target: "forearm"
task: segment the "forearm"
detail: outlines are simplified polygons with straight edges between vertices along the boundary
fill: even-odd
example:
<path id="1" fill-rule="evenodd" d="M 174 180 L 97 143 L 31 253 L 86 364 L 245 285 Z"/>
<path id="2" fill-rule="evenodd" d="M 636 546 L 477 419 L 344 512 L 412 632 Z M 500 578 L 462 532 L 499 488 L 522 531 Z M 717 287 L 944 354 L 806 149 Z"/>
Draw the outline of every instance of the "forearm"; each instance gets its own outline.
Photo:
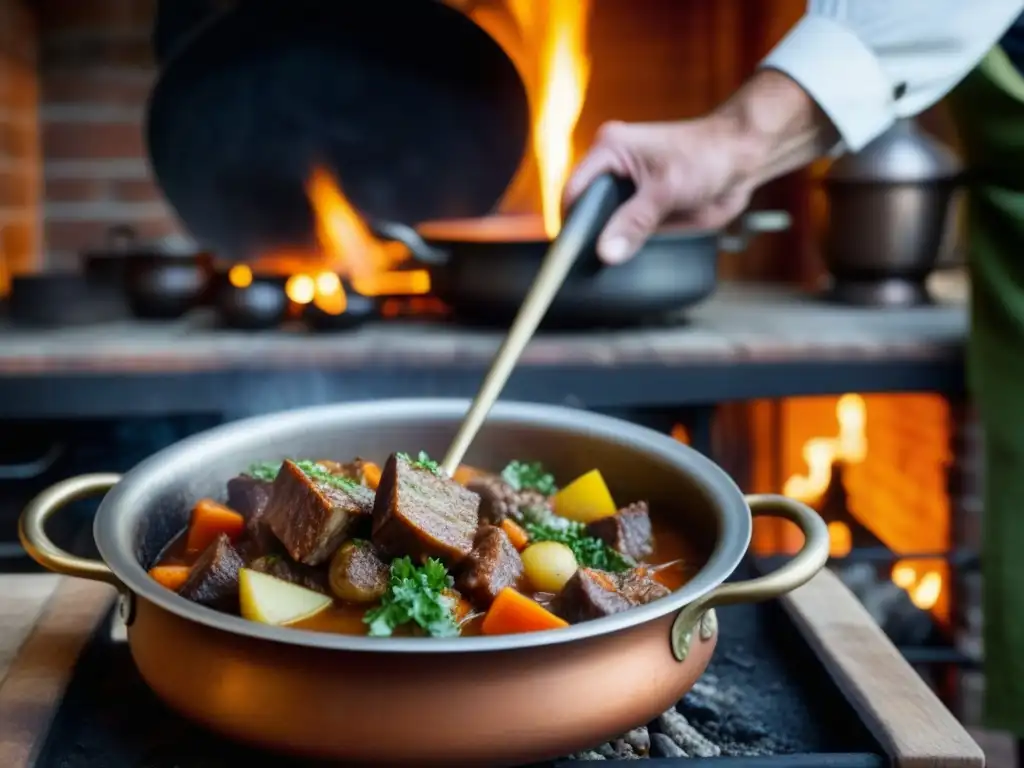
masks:
<path id="1" fill-rule="evenodd" d="M 839 141 L 839 134 L 829 118 L 804 89 L 788 76 L 770 69 L 761 69 L 726 102 L 708 117 L 728 137 L 736 157 L 735 167 L 740 178 L 735 181 L 756 187 L 806 165 L 825 154 Z"/>

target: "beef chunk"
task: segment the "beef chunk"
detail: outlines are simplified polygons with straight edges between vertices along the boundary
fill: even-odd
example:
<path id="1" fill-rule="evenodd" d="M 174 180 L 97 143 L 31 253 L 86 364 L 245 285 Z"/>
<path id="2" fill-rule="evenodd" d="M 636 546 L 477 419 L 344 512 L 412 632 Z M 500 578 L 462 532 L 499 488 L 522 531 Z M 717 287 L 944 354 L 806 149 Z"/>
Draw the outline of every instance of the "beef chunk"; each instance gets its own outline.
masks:
<path id="1" fill-rule="evenodd" d="M 192 567 L 188 579 L 179 590 L 179 594 L 192 601 L 221 610 L 235 612 L 238 606 L 239 571 L 243 566 L 242 559 L 232 545 L 228 536 L 222 532 L 204 551 Z"/>
<path id="2" fill-rule="evenodd" d="M 227 506 L 243 515 L 249 521 L 261 517 L 269 501 L 273 482 L 258 479 L 245 474 L 234 477 L 227 482 Z"/>
<path id="3" fill-rule="evenodd" d="M 587 526 L 588 535 L 603 540 L 609 547 L 635 560 L 639 560 L 650 555 L 653 551 L 652 529 L 647 503 L 640 501 L 619 510 L 615 515 L 594 521 Z"/>
<path id="4" fill-rule="evenodd" d="M 279 552 L 280 548 L 276 538 L 265 521 L 265 514 L 272 492 L 273 483 L 243 474 L 229 480 L 227 484 L 228 501 L 227 505 L 241 514 L 246 518 L 245 530 L 236 547 L 243 560 L 247 563 L 252 559 Z"/>
<path id="5" fill-rule="evenodd" d="M 293 561 L 286 555 L 269 554 L 253 559 L 246 564 L 248 568 L 296 585 L 328 595 L 327 575 L 322 568 L 316 568 Z"/>
<path id="6" fill-rule="evenodd" d="M 619 574 L 581 567 L 566 584 L 552 605 L 554 612 L 570 623 L 577 623 L 617 613 L 633 607 L 645 604 L 669 594 L 670 590 L 652 579 L 646 568 L 641 567 Z"/>
<path id="7" fill-rule="evenodd" d="M 333 558 L 331 564 L 329 581 L 331 590 L 335 596 L 346 601 L 358 603 L 372 603 L 384 596 L 389 583 L 390 567 L 370 542 L 361 540 L 350 540 L 341 546 Z"/>
<path id="8" fill-rule="evenodd" d="M 487 608 L 502 589 L 515 585 L 523 571 L 523 564 L 519 554 L 504 531 L 497 527 L 486 525 L 480 528 L 476 537 L 473 550 L 463 563 L 463 569 L 456 582 L 457 589 L 479 608 Z"/>
<path id="9" fill-rule="evenodd" d="M 479 522 L 497 525 L 507 518 L 511 518 L 517 522 L 522 522 L 523 510 L 530 509 L 550 510 L 550 503 L 547 497 L 534 490 L 517 491 L 500 477 L 495 475 L 482 475 L 472 479 L 465 487 L 480 496 L 479 513 Z"/>
<path id="10" fill-rule="evenodd" d="M 479 497 L 456 482 L 402 456 L 392 454 L 383 468 L 374 506 L 372 537 L 373 543 L 391 556 L 407 556 L 423 562 L 427 557 L 436 557 L 449 564 L 460 562 L 471 552 L 477 527 Z"/>
<path id="11" fill-rule="evenodd" d="M 373 492 L 363 486 L 331 477 L 311 477 L 295 464 L 286 459 L 273 485 L 272 494 L 264 515 L 264 520 L 294 560 L 307 565 L 317 565 L 328 560 L 356 526 L 359 518 L 370 515 L 373 508 Z"/>

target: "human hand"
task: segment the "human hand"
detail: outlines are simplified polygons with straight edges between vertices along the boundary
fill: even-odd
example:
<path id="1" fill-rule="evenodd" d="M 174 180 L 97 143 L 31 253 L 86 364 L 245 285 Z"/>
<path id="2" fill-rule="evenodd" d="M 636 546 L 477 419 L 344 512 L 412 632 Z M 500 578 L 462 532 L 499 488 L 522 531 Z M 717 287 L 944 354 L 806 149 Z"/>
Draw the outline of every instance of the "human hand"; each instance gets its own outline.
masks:
<path id="1" fill-rule="evenodd" d="M 752 150 L 726 120 L 713 116 L 699 119 L 669 123 L 606 123 L 600 130 L 594 145 L 575 169 L 564 189 L 564 205 L 568 208 L 599 175 L 607 172 L 632 179 L 637 192 L 614 213 L 599 238 L 597 248 L 600 259 L 611 264 L 621 263 L 632 257 L 662 223 L 702 229 L 721 228 L 745 209 L 755 185 L 746 168 L 750 166 Z"/>

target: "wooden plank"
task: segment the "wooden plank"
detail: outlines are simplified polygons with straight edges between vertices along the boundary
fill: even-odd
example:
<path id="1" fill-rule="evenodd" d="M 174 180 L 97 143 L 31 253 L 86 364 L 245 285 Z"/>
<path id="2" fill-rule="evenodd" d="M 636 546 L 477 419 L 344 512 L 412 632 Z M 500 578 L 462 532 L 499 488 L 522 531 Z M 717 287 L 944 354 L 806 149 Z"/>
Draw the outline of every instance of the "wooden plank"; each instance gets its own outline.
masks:
<path id="1" fill-rule="evenodd" d="M 99 583 L 69 578 L 59 578 L 36 623 L 11 664 L 0 686 L 0 764 L 6 768 L 31 768 L 69 683 L 77 661 L 100 621 L 111 606 L 115 593 L 110 587 Z M 5 585 L 11 576 L 3 578 Z"/>
<path id="2" fill-rule="evenodd" d="M 0 577 L 0 684 L 5 679 L 7 672 L 17 653 L 41 614 L 47 602 L 59 584 L 60 577 L 50 574 L 17 574 Z"/>
<path id="3" fill-rule="evenodd" d="M 986 759 L 982 750 L 906 661 L 857 599 L 833 573 L 826 569 L 804 586 L 781 599 L 783 606 L 841 690 L 898 768 L 983 768 Z"/>

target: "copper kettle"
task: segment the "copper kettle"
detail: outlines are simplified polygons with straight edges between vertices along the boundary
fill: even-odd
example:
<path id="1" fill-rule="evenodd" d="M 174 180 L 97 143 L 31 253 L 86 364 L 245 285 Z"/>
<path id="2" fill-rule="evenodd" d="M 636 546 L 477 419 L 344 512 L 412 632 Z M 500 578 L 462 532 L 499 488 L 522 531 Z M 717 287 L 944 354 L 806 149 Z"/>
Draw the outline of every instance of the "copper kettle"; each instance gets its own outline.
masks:
<path id="1" fill-rule="evenodd" d="M 921 129 L 912 119 L 902 119 L 858 153 L 845 155 L 833 163 L 822 179 L 828 214 L 822 238 L 822 255 L 831 276 L 830 295 L 836 301 L 853 304 L 912 305 L 930 301 L 925 283 L 952 234 L 956 200 L 964 169 L 955 152 Z"/>

